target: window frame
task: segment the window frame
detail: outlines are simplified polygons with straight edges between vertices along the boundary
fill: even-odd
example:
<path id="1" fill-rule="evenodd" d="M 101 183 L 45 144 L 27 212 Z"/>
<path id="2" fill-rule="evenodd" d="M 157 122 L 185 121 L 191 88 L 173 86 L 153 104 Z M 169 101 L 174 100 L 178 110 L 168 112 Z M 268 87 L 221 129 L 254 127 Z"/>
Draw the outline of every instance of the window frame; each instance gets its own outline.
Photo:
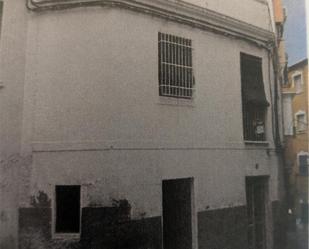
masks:
<path id="1" fill-rule="evenodd" d="M 292 88 L 294 88 L 297 95 L 298 94 L 299 94 L 303 92 L 304 91 L 303 86 L 304 86 L 303 75 L 301 71 L 297 71 L 293 73 L 291 77 L 292 77 Z M 299 89 L 297 89 L 297 84 L 296 86 L 295 78 L 297 77 L 300 76 L 300 82 Z"/>
<path id="2" fill-rule="evenodd" d="M 298 175 L 301 176 L 308 176 L 309 174 L 309 154 L 308 152 L 304 152 L 302 151 L 298 153 L 297 156 L 297 163 Z M 302 156 L 306 156 L 307 158 L 307 166 L 303 167 L 305 166 L 301 166 L 300 161 L 300 157 Z M 301 170 L 299 169 L 302 167 L 307 168 L 306 170 L 306 174 L 301 174 Z"/>
<path id="3" fill-rule="evenodd" d="M 164 99 L 174 99 L 182 101 L 185 103 L 194 99 L 195 89 L 194 62 L 194 54 L 193 43 L 192 39 L 186 38 L 182 36 L 159 31 L 158 34 L 158 83 L 159 97 Z M 176 78 L 181 80 L 177 83 L 175 79 L 169 77 L 173 72 Z M 175 47 L 173 51 L 169 44 L 173 44 Z M 172 62 L 166 61 L 164 60 L 172 60 Z M 166 45 L 162 46 L 162 42 Z M 171 59 L 171 55 L 173 58 Z"/>
<path id="4" fill-rule="evenodd" d="M 57 184 L 53 186 L 53 190 L 52 209 L 52 223 L 51 227 L 52 231 L 52 238 L 55 239 L 61 239 L 76 240 L 80 239 L 81 232 L 82 228 L 82 212 L 83 200 L 82 202 L 83 190 L 82 185 L 76 184 Z M 56 228 L 57 216 L 56 212 L 57 208 L 57 202 L 56 204 L 57 199 L 56 194 L 56 187 L 58 186 L 63 186 L 61 187 L 70 186 L 79 186 L 80 188 L 80 193 L 79 218 L 79 232 L 75 233 L 74 232 L 70 233 L 56 232 Z"/>
<path id="5" fill-rule="evenodd" d="M 239 61 L 240 68 L 241 88 L 241 92 L 242 114 L 242 126 L 243 130 L 242 134 L 243 136 L 243 140 L 245 144 L 259 144 L 268 145 L 269 143 L 267 139 L 267 126 L 268 110 L 268 106 L 255 105 L 255 104 L 249 102 L 245 102 L 243 94 L 243 79 L 242 77 L 243 73 L 242 62 L 243 64 L 242 58 L 246 59 L 247 56 L 247 58 L 251 57 L 250 59 L 254 60 L 259 61 L 261 70 L 262 81 L 265 97 L 267 102 L 267 97 L 265 89 L 264 79 L 263 64 L 263 59 L 262 57 L 244 52 L 240 52 Z M 259 135 L 247 135 L 248 131 L 247 130 L 248 126 L 249 126 L 253 129 L 254 129 L 258 128 L 248 125 L 248 121 L 246 124 L 246 118 L 247 118 L 249 111 L 245 112 L 246 109 L 257 109 L 256 112 L 261 114 L 260 116 L 263 116 L 263 121 L 262 119 L 263 125 L 264 133 L 261 139 L 257 139 L 255 138 Z M 257 113 L 256 116 L 259 116 Z M 254 121 L 252 118 L 252 122 Z"/>
<path id="6" fill-rule="evenodd" d="M 307 130 L 308 121 L 307 120 L 307 115 L 305 111 L 301 110 L 299 110 L 299 111 L 295 113 L 295 124 L 296 132 L 299 133 L 305 133 Z M 299 116 L 304 116 L 305 123 L 304 121 L 303 125 L 305 126 L 305 128 L 301 129 L 299 127 L 299 119 L 298 121 Z"/>
<path id="7" fill-rule="evenodd" d="M 247 222 L 248 244 L 248 248 L 255 249 L 257 248 L 256 244 L 257 230 L 259 224 L 262 232 L 263 241 L 261 242 L 263 249 L 267 248 L 269 243 L 267 234 L 267 230 L 269 215 L 269 176 L 246 176 L 245 179 L 246 204 L 247 214 Z M 261 202 L 256 202 L 256 198 L 254 198 L 260 194 L 260 196 L 263 200 L 261 204 Z M 259 207 L 261 212 L 259 217 L 255 215 Z M 250 239 L 250 229 L 252 233 L 252 239 Z M 258 207 L 256 204 L 261 205 Z M 252 247 L 249 246 L 252 245 Z"/>

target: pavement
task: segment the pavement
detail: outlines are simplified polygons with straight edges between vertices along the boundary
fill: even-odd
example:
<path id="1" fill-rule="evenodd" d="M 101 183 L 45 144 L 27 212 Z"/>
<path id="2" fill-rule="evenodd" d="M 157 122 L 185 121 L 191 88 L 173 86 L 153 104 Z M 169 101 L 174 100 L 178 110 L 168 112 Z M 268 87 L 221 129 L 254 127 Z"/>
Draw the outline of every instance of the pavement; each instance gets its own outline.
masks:
<path id="1" fill-rule="evenodd" d="M 302 224 L 298 224 L 294 230 L 292 231 L 288 231 L 287 234 L 287 245 L 286 249 L 309 249 L 308 244 L 309 235 L 308 232 L 308 224 L 306 225 Z"/>

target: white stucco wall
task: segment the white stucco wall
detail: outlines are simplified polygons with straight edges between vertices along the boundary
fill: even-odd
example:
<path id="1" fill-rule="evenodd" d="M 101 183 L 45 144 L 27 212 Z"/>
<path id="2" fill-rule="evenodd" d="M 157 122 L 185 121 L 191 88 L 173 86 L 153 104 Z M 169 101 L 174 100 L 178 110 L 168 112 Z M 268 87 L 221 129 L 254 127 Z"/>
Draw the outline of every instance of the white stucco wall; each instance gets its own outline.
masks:
<path id="1" fill-rule="evenodd" d="M 52 198 L 55 184 L 82 184 L 84 191 L 84 206 L 95 200 L 102 205 L 111 205 L 110 198 L 127 198 L 133 206 L 133 213 L 135 217 L 144 212 L 149 216 L 161 215 L 161 179 L 194 177 L 197 211 L 245 204 L 245 175 L 270 175 L 271 200 L 277 199 L 277 159 L 274 151 L 267 155 L 265 148 L 255 145 L 247 146 L 243 143 L 240 74 L 240 51 L 262 57 L 266 96 L 270 99 L 268 83 L 268 57 L 266 51 L 246 42 L 217 35 L 144 15 L 117 9 L 89 8 L 33 15 L 29 22 L 24 120 L 24 151 L 35 150 L 33 161 L 30 194 L 34 195 L 41 189 Z M 192 39 L 194 50 L 194 66 L 196 85 L 196 92 L 192 102 L 158 97 L 158 31 Z M 271 129 L 271 112 L 269 107 L 267 119 L 267 136 L 269 148 L 273 148 Z M 29 205 L 25 197 L 24 205 Z"/>
<path id="2" fill-rule="evenodd" d="M 183 0 L 183 1 L 200 7 L 209 9 L 226 15 L 234 18 L 254 25 L 265 29 L 272 30 L 272 24 L 270 14 L 271 16 L 273 12 L 268 8 L 272 6 L 272 1 L 258 0 L 232 0 L 228 1 L 224 0 Z"/>
<path id="3" fill-rule="evenodd" d="M 147 216 L 160 216 L 162 212 L 162 184 L 162 180 L 179 178 L 194 177 L 194 184 L 196 211 L 202 211 L 227 207 L 245 205 L 245 176 L 252 175 L 271 175 L 270 181 L 271 197 L 273 201 L 276 197 L 276 168 L 277 162 L 275 154 L 265 158 L 265 151 L 246 151 L 208 150 L 182 151 L 169 150 L 161 151 L 145 151 L 141 150 L 127 151 L 114 151 L 73 152 L 51 153 L 35 153 L 31 183 L 32 187 L 31 194 L 36 195 L 38 190 L 46 192 L 50 198 L 54 199 L 54 186 L 66 184 L 81 185 L 83 194 L 82 201 L 84 207 L 95 204 L 101 206 L 110 206 L 113 199 L 127 199 L 132 206 L 132 216 L 137 219 L 144 211 Z M 260 167 L 256 169 L 256 162 Z"/>
<path id="4" fill-rule="evenodd" d="M 30 63 L 27 68 L 27 77 L 37 94 L 32 99 L 35 131 L 32 140 L 36 142 L 67 142 L 71 143 L 85 141 L 89 142 L 98 141 L 110 142 L 147 143 L 158 145 L 166 144 L 205 145 L 243 144 L 242 138 L 240 70 L 240 52 L 246 52 L 263 58 L 264 80 L 268 83 L 268 58 L 265 50 L 251 46 L 238 40 L 234 40 L 198 30 L 119 10 L 93 9 L 72 11 L 35 16 L 36 20 L 29 33 L 29 60 L 35 63 Z M 170 102 L 175 102 L 176 106 L 166 105 L 167 99 L 158 97 L 158 75 L 157 36 L 159 31 L 192 38 L 194 50 L 194 67 L 196 82 L 196 91 L 193 101 L 180 101 L 183 105 L 179 107 L 173 98 Z M 269 110 L 268 121 L 268 133 L 271 134 L 270 115 Z M 269 99 L 269 88 L 266 84 L 265 88 Z"/>
<path id="5" fill-rule="evenodd" d="M 0 124 L 0 248 L 13 248 L 17 246 L 17 238 L 18 216 L 17 210 L 18 202 L 18 170 L 22 163 L 26 163 L 24 159 L 19 156 L 21 141 L 22 122 L 23 100 L 24 81 L 25 69 L 25 54 L 27 25 L 25 7 L 24 2 L 19 0 L 3 0 L 3 10 L 0 40 L 0 86 Z"/>

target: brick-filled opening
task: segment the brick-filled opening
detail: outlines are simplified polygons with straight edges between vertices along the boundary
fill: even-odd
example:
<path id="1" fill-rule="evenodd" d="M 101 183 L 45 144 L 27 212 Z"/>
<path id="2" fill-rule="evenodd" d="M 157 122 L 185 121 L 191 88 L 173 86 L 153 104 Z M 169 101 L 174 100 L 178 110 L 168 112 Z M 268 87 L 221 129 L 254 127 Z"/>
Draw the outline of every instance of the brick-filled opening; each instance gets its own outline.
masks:
<path id="1" fill-rule="evenodd" d="M 79 233 L 80 231 L 80 185 L 61 186 L 57 185 L 56 188 L 56 198 L 55 229 L 55 233 Z"/>

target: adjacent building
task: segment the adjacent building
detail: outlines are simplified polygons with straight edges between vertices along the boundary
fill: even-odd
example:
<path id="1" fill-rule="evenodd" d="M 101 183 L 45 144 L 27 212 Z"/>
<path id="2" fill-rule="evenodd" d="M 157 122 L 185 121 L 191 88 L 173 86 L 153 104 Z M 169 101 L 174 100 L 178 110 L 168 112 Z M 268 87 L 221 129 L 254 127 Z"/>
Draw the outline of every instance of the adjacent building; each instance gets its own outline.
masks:
<path id="1" fill-rule="evenodd" d="M 289 170 L 289 175 L 290 203 L 289 203 L 291 211 L 297 223 L 308 224 L 308 155 L 309 157 L 308 148 L 309 144 L 308 143 L 308 60 L 305 59 L 289 67 L 289 75 L 287 84 L 283 88 L 283 93 L 288 93 L 293 95 L 291 106 L 289 112 L 290 122 L 286 122 L 286 164 Z"/>
<path id="2" fill-rule="evenodd" d="M 158 248 L 179 249 L 236 248 L 265 249 L 279 248 L 279 233 L 281 197 L 280 193 L 282 165 L 280 130 L 281 125 L 280 88 L 277 71 L 277 32 L 272 1 L 256 0 L 188 0 L 184 1 L 160 0 L 56 0 L 3 0 L 0 51 L 1 67 L 0 112 L 1 162 L 0 209 L 0 248 L 47 248 Z"/>

